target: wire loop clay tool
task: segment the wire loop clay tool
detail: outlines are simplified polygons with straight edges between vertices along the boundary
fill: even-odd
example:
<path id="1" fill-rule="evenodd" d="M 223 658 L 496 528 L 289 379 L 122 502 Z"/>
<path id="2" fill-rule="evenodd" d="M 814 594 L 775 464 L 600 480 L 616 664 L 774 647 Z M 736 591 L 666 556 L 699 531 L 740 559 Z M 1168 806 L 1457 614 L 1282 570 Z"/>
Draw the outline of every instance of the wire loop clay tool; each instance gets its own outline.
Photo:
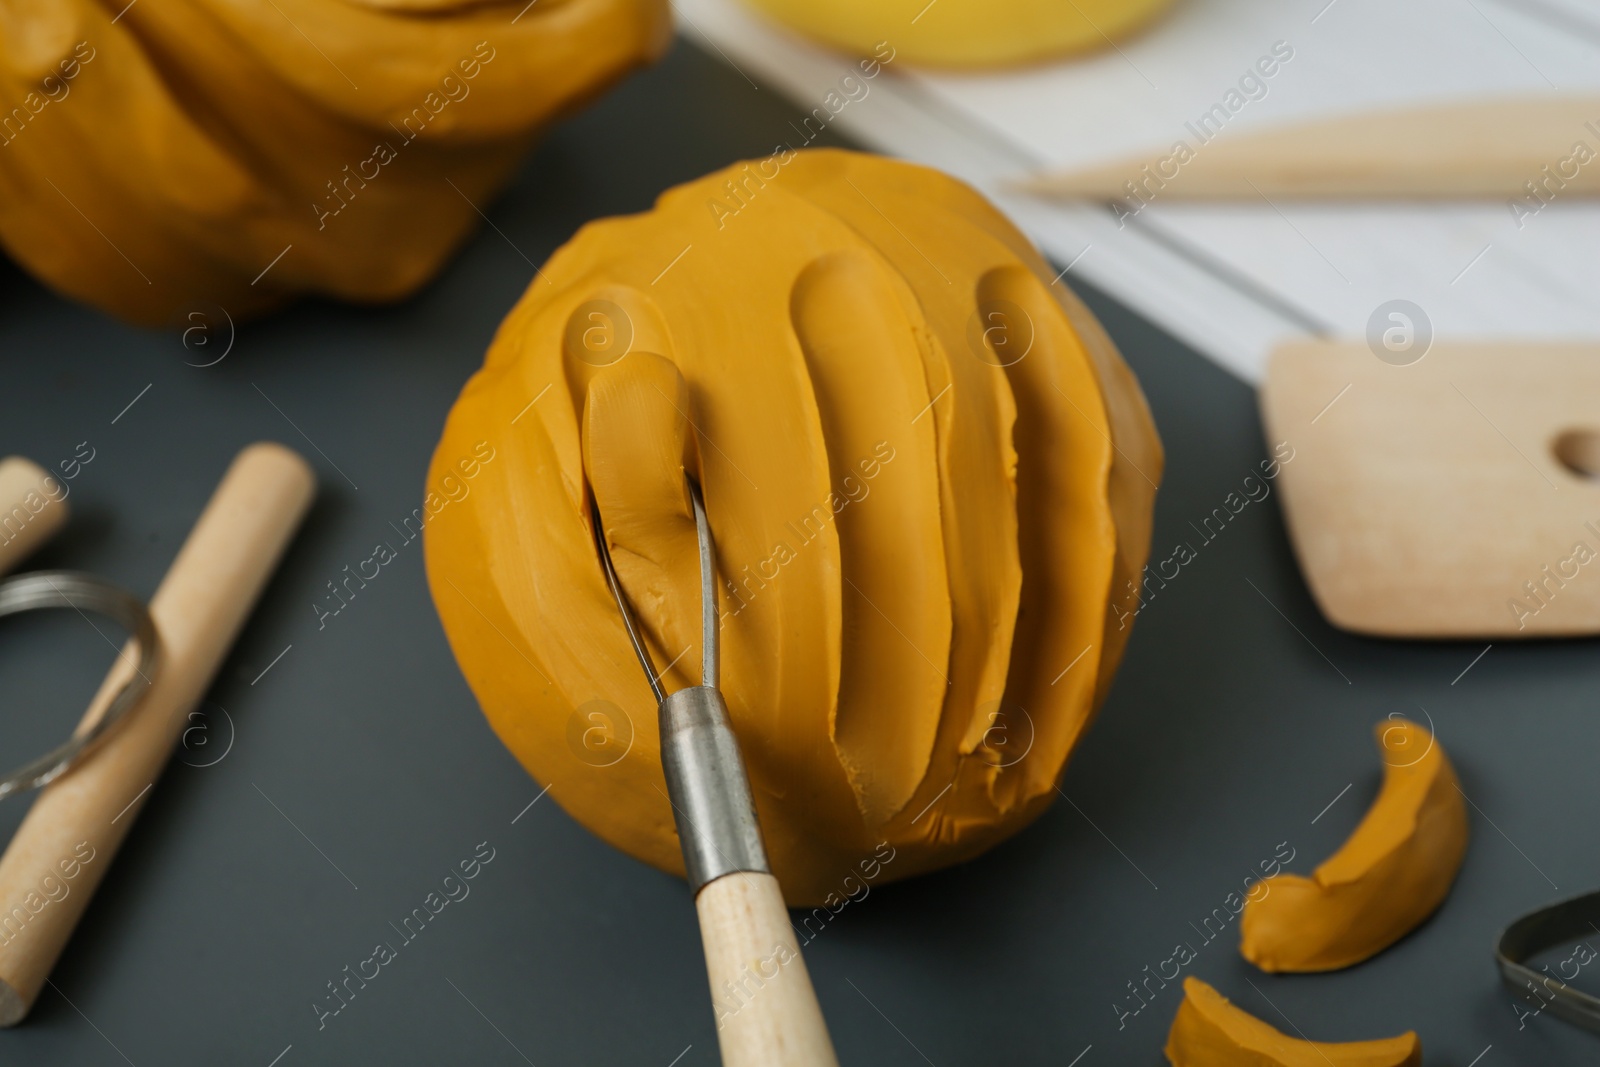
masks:
<path id="1" fill-rule="evenodd" d="M 27 1015 L 189 720 L 220 666 L 308 508 L 314 492 L 313 473 L 300 456 L 279 444 L 259 443 L 247 447 L 233 460 L 146 608 L 132 595 L 93 577 L 55 570 L 24 574 L 0 585 L 0 615 L 47 607 L 67 607 L 109 615 L 131 634 L 139 654 L 125 649 L 113 665 L 70 741 L 0 781 L 0 796 L 35 786 L 43 787 L 0 859 L 0 1026 L 13 1026 Z M 65 494 L 42 470 L 22 459 L 0 460 L 0 509 L 15 522 L 0 535 L 0 570 L 6 569 L 44 541 L 66 519 Z M 65 895 L 40 893 L 66 882 Z"/>
<path id="2" fill-rule="evenodd" d="M 618 605 L 630 640 L 658 704 L 661 758 L 690 886 L 694 893 L 717 1018 L 719 1043 L 725 1067 L 835 1067 L 837 1061 L 776 880 L 771 874 L 744 764 L 719 683 L 719 625 L 714 548 L 700 488 L 687 478 L 694 516 L 700 561 L 702 617 L 702 684 L 667 694 L 654 668 L 613 565 L 597 504 L 591 502 L 595 538 L 609 587 Z"/>
<path id="3" fill-rule="evenodd" d="M 1600 1032 L 1600 999 L 1567 983 L 1598 955 L 1588 940 L 1600 927 L 1600 890 L 1547 906 L 1523 916 L 1505 928 L 1495 946 L 1495 957 L 1505 985 L 1516 995 L 1533 1006 L 1526 1014 L 1536 1016 L 1548 1009 L 1554 1016 L 1590 1031 Z M 1573 956 L 1555 965 L 1557 973 L 1551 973 L 1548 965 L 1536 971 L 1526 962 L 1550 948 L 1574 942 Z"/>
<path id="4" fill-rule="evenodd" d="M 134 595 L 111 583 L 81 572 L 60 570 L 35 572 L 0 581 L 0 617 L 51 608 L 68 608 L 101 615 L 118 624 L 133 640 L 139 653 L 135 669 L 96 720 L 86 720 L 67 741 L 0 778 L 0 798 L 48 784 L 89 753 L 139 704 L 159 666 L 159 639 L 146 605 Z M 39 465 L 17 455 L 0 459 L 0 576 L 6 573 L 55 535 L 68 518 L 69 510 L 63 485 Z"/>
<path id="5" fill-rule="evenodd" d="M 99 578 L 73 571 L 57 570 L 32 572 L 0 582 L 0 617 L 34 610 L 69 607 L 106 616 L 130 634 L 139 652 L 136 667 L 97 719 L 76 731 L 68 740 L 0 779 L 0 798 L 45 785 L 62 774 L 100 742 L 142 701 L 160 664 L 159 639 L 146 605 L 131 593 Z"/>

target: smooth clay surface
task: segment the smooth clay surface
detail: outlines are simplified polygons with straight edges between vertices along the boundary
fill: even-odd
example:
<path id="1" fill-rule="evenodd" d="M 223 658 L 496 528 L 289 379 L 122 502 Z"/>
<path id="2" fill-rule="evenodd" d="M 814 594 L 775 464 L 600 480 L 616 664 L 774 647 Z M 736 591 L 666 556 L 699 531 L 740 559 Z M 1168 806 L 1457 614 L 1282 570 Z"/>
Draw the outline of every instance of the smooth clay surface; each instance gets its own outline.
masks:
<path id="1" fill-rule="evenodd" d="M 607 841 L 669 872 L 683 869 L 659 762 L 655 705 L 604 580 L 589 524 L 590 493 L 600 505 L 617 568 L 669 690 L 699 682 L 700 624 L 695 537 L 682 484 L 685 469 L 702 484 L 721 570 L 722 683 L 746 760 L 775 871 L 791 904 L 840 900 L 873 879 L 885 882 L 969 858 L 1022 827 L 1048 806 L 1064 762 L 1104 696 L 1128 636 L 1163 456 L 1140 389 L 1099 326 L 1003 217 L 966 186 L 930 170 L 863 154 L 816 150 L 739 165 L 667 192 L 650 213 L 592 223 L 552 257 L 501 329 L 482 368 L 459 397 L 433 459 L 426 546 L 431 589 L 458 661 L 498 735 L 568 812 Z M 462 462 L 478 468 L 474 493 L 446 502 Z M 494 463 L 472 463 L 478 441 L 493 441 Z"/>
<path id="2" fill-rule="evenodd" d="M 665 49 L 670 29 L 663 0 L 325 0 L 273 0 L 269 3 L 187 0 L 127 4 L 125 0 L 0 3 L 0 243 L 31 274 L 64 293 L 140 325 L 186 325 L 185 314 L 241 316 L 307 291 L 358 301 L 396 300 L 421 286 L 481 220 L 479 210 L 511 173 L 538 128 Z"/>

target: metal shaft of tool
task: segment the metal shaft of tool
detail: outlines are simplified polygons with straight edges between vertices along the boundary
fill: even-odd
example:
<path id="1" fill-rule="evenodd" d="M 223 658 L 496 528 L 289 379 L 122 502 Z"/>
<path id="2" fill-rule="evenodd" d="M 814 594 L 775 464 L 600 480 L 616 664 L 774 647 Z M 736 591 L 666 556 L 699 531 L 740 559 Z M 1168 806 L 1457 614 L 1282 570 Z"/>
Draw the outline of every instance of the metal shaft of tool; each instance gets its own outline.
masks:
<path id="1" fill-rule="evenodd" d="M 719 685 L 719 613 L 717 605 L 714 546 L 700 488 L 690 479 L 688 483 L 695 519 L 701 576 L 702 656 L 702 684 L 666 694 L 651 661 L 613 566 L 597 504 L 594 508 L 595 534 L 608 584 L 622 614 L 629 637 L 658 702 L 661 759 L 684 857 L 688 882 L 695 893 L 711 881 L 734 872 L 770 873 L 743 759 Z"/>
<path id="2" fill-rule="evenodd" d="M 714 550 L 708 520 L 700 490 L 692 480 L 688 480 L 696 529 L 701 579 L 702 634 L 702 687 L 719 689 L 720 653 L 720 617 L 717 600 Z"/>

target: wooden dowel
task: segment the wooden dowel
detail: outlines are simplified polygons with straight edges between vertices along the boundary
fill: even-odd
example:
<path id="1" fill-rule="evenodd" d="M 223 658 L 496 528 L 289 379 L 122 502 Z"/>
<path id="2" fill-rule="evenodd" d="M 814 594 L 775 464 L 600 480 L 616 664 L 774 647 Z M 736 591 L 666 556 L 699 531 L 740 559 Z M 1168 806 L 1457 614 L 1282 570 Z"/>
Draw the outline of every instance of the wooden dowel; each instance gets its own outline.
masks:
<path id="1" fill-rule="evenodd" d="M 7 573 L 52 536 L 68 517 L 64 484 L 34 463 L 18 455 L 0 459 L 0 574 Z"/>
<path id="2" fill-rule="evenodd" d="M 245 449 L 232 463 L 149 604 L 161 644 L 161 661 L 149 691 L 123 724 L 81 763 L 43 789 L 0 860 L 0 1025 L 11 1026 L 25 1017 L 170 754 L 192 709 L 198 704 L 310 504 L 314 491 L 314 476 L 302 457 L 281 445 L 260 442 Z M 120 655 L 84 717 L 91 722 L 135 669 L 132 655 Z"/>
<path id="3" fill-rule="evenodd" d="M 777 880 L 769 873 L 737 872 L 714 879 L 699 890 L 696 903 L 724 1067 L 837 1067 L 837 1060 Z"/>

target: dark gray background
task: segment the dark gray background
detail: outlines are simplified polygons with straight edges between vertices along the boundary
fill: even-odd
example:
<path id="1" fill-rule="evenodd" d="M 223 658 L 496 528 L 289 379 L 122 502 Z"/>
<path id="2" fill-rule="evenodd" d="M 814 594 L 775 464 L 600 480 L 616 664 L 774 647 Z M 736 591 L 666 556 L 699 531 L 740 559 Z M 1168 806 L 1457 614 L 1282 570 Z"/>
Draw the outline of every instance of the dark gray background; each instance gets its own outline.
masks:
<path id="1" fill-rule="evenodd" d="M 718 1060 L 694 913 L 684 886 L 600 844 L 546 799 L 512 822 L 539 791 L 488 730 L 445 645 L 414 543 L 320 633 L 311 605 L 319 590 L 419 504 L 424 470 L 448 408 L 538 263 L 588 218 L 646 208 L 659 191 L 786 138 L 790 107 L 682 43 L 666 60 L 552 133 L 490 214 L 494 222 L 414 301 L 375 311 L 311 302 L 239 329 L 235 350 L 217 367 L 194 369 L 176 334 L 133 330 L 49 294 L 8 265 L 0 265 L 0 449 L 53 465 L 87 440 L 96 456 L 72 484 L 73 525 L 33 565 L 90 569 L 149 596 L 233 453 L 262 437 L 305 451 L 322 480 L 316 506 L 210 692 L 205 727 L 178 756 L 209 767 L 174 761 L 156 788 L 28 1022 L 0 1036 L 0 1063 L 172 1064 L 522 1064 L 710 1065 Z M 1489 957 L 1495 931 L 1518 912 L 1600 884 L 1600 829 L 1594 824 L 1595 642 L 1499 644 L 1453 685 L 1483 645 L 1384 643 L 1337 633 L 1316 612 L 1290 555 L 1275 498 L 1248 508 L 1143 613 L 1115 691 L 1066 773 L 1063 802 L 1017 838 L 963 868 L 876 889 L 827 927 L 806 953 L 841 1058 L 846 1064 L 1072 1064 L 1156 1064 L 1180 991 L 1170 987 L 1119 1032 L 1113 1004 L 1252 871 L 1286 840 L 1306 873 L 1345 838 L 1375 793 L 1382 773 L 1370 726 L 1389 712 L 1431 716 L 1473 802 L 1471 849 L 1456 888 L 1433 921 L 1374 961 L 1329 977 L 1265 977 L 1238 959 L 1233 931 L 1202 949 L 1193 972 L 1275 1025 L 1331 1041 L 1420 1030 L 1430 1065 L 1593 1063 L 1599 1044 L 1546 1016 L 1521 1029 Z M 1266 455 L 1251 389 L 1093 291 L 1085 292 L 1143 381 L 1169 452 L 1155 544 L 1163 557 Z M 0 623 L 1 748 L 17 763 L 74 722 L 111 658 L 105 644 L 75 618 L 33 618 Z M 483 840 L 497 851 L 480 878 L 320 1033 L 311 1004 Z M 0 804 L 0 832 L 9 835 L 28 801 Z M 311 436 L 319 456 L 262 394 Z"/>

